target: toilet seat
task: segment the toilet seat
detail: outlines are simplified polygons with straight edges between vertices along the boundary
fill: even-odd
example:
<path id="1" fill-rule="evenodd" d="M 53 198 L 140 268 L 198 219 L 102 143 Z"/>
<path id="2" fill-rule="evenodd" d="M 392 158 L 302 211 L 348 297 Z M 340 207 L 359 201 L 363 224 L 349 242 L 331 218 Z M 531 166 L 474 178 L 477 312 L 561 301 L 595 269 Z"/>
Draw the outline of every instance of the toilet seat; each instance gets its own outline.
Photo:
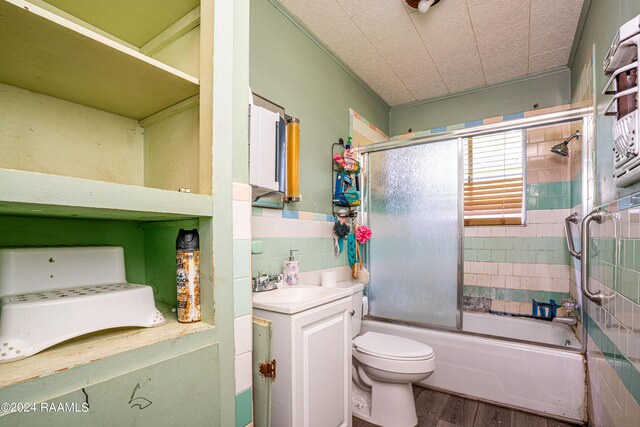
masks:
<path id="1" fill-rule="evenodd" d="M 429 346 L 417 341 L 401 337 L 374 332 L 368 332 L 353 339 L 353 346 L 359 352 L 371 356 L 388 360 L 405 361 L 421 361 L 430 359 L 434 357 L 434 350 Z"/>
<path id="2" fill-rule="evenodd" d="M 410 339 L 374 332 L 368 332 L 353 339 L 353 357 L 368 368 L 389 373 L 399 374 L 403 378 L 407 375 L 425 374 L 435 370 L 435 358 L 433 349 L 427 345 Z"/>

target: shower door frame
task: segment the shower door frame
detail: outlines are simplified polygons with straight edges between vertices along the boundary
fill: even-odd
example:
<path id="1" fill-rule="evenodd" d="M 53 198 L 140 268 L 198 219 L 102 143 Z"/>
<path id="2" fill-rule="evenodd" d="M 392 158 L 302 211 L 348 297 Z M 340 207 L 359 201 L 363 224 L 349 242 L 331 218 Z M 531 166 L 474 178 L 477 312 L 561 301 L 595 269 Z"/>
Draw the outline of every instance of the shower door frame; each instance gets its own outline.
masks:
<path id="1" fill-rule="evenodd" d="M 440 139 L 432 141 L 418 142 L 411 144 L 386 148 L 366 150 L 367 147 L 359 152 L 363 155 L 363 167 L 365 171 L 363 183 L 363 210 L 362 215 L 364 223 L 369 226 L 369 214 L 371 211 L 371 198 L 369 192 L 369 153 L 385 151 L 402 148 L 430 144 L 451 142 L 456 144 L 457 152 L 458 184 L 457 211 L 458 209 L 457 242 L 458 249 L 457 252 L 457 285 L 456 308 L 456 324 L 455 328 L 443 325 L 419 322 L 408 321 L 374 316 L 369 316 L 370 319 L 390 321 L 407 324 L 415 324 L 434 329 L 455 330 L 462 330 L 463 314 L 463 271 L 464 264 L 463 253 L 464 249 L 463 244 L 464 219 L 463 198 L 463 176 L 462 137 Z M 365 246 L 364 255 L 368 270 L 371 271 L 371 267 L 369 264 L 369 247 Z M 373 145 L 368 147 L 374 148 Z"/>
<path id="2" fill-rule="evenodd" d="M 364 172 L 362 199 L 362 224 L 369 225 L 370 197 L 368 193 L 369 183 L 369 153 L 384 151 L 392 149 L 446 141 L 457 140 L 458 148 L 459 187 L 458 208 L 459 212 L 458 233 L 458 281 L 457 285 L 458 293 L 456 319 L 456 328 L 442 325 L 367 315 L 363 319 L 450 332 L 523 344 L 535 345 L 572 352 L 582 352 L 581 348 L 566 347 L 550 344 L 467 331 L 463 331 L 463 288 L 464 260 L 463 256 L 464 222 L 462 146 L 462 140 L 467 137 L 514 130 L 526 130 L 537 127 L 561 124 L 584 119 L 590 115 L 594 115 L 594 107 L 590 105 L 586 107 L 575 108 L 567 110 L 495 123 L 481 125 L 460 129 L 400 139 L 393 139 L 389 141 L 354 148 L 355 152 L 362 155 L 362 168 Z M 366 266 L 371 271 L 368 247 L 364 247 L 364 257 Z M 523 186 L 526 186 L 526 166 L 524 172 Z M 526 140 L 523 149 L 526 155 Z"/>

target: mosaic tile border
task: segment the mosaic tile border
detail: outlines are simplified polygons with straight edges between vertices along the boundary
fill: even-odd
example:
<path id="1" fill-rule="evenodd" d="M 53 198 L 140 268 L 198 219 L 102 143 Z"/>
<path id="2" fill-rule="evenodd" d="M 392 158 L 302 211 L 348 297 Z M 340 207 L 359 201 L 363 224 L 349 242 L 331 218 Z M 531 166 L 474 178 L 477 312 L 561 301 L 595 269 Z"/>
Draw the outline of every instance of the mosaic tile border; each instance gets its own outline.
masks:
<path id="1" fill-rule="evenodd" d="M 451 131 L 483 125 L 497 123 L 547 114 L 557 112 L 566 111 L 572 108 L 571 104 L 563 104 L 563 105 L 541 109 L 531 111 L 508 114 L 500 116 L 450 125 L 442 127 L 433 128 L 428 130 L 402 134 L 391 137 L 391 140 L 403 139 L 409 137 L 420 137 L 444 132 Z"/>
<path id="2" fill-rule="evenodd" d="M 640 191 L 635 193 L 602 205 L 600 207 L 607 213 L 613 213 L 617 212 L 631 208 L 640 206 Z"/>
<path id="3" fill-rule="evenodd" d="M 330 214 L 325 214 L 302 211 L 288 210 L 278 210 L 256 207 L 252 207 L 252 216 L 260 217 L 265 216 L 288 219 L 292 219 L 309 220 L 318 221 L 335 222 L 335 216 Z"/>
<path id="4" fill-rule="evenodd" d="M 349 128 L 352 132 L 354 128 L 353 123 L 353 119 L 359 120 L 368 126 L 372 130 L 385 138 L 389 139 L 390 137 L 383 131 L 377 127 L 365 118 L 360 114 L 351 108 L 349 108 L 349 114 L 350 124 Z"/>

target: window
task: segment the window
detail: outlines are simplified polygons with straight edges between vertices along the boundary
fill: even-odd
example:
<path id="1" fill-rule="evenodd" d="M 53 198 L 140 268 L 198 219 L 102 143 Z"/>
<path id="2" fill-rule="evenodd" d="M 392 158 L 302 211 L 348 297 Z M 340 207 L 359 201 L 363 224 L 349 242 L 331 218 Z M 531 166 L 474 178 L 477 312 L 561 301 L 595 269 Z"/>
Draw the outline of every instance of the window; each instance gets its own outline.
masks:
<path id="1" fill-rule="evenodd" d="M 465 225 L 521 225 L 523 221 L 523 130 L 515 130 L 506 132 L 470 137 L 463 140 L 464 150 L 464 215 Z"/>

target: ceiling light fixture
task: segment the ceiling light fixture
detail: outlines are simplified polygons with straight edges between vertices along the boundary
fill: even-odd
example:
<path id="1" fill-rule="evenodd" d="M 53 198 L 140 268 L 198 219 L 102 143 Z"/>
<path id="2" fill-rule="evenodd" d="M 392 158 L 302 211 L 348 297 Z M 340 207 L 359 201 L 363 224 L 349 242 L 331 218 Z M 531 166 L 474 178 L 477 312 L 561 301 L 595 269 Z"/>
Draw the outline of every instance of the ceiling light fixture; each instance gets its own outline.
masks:
<path id="1" fill-rule="evenodd" d="M 433 5 L 437 4 L 440 0 L 405 0 L 407 4 L 411 7 L 415 9 L 417 9 L 422 13 L 426 13 Z"/>

